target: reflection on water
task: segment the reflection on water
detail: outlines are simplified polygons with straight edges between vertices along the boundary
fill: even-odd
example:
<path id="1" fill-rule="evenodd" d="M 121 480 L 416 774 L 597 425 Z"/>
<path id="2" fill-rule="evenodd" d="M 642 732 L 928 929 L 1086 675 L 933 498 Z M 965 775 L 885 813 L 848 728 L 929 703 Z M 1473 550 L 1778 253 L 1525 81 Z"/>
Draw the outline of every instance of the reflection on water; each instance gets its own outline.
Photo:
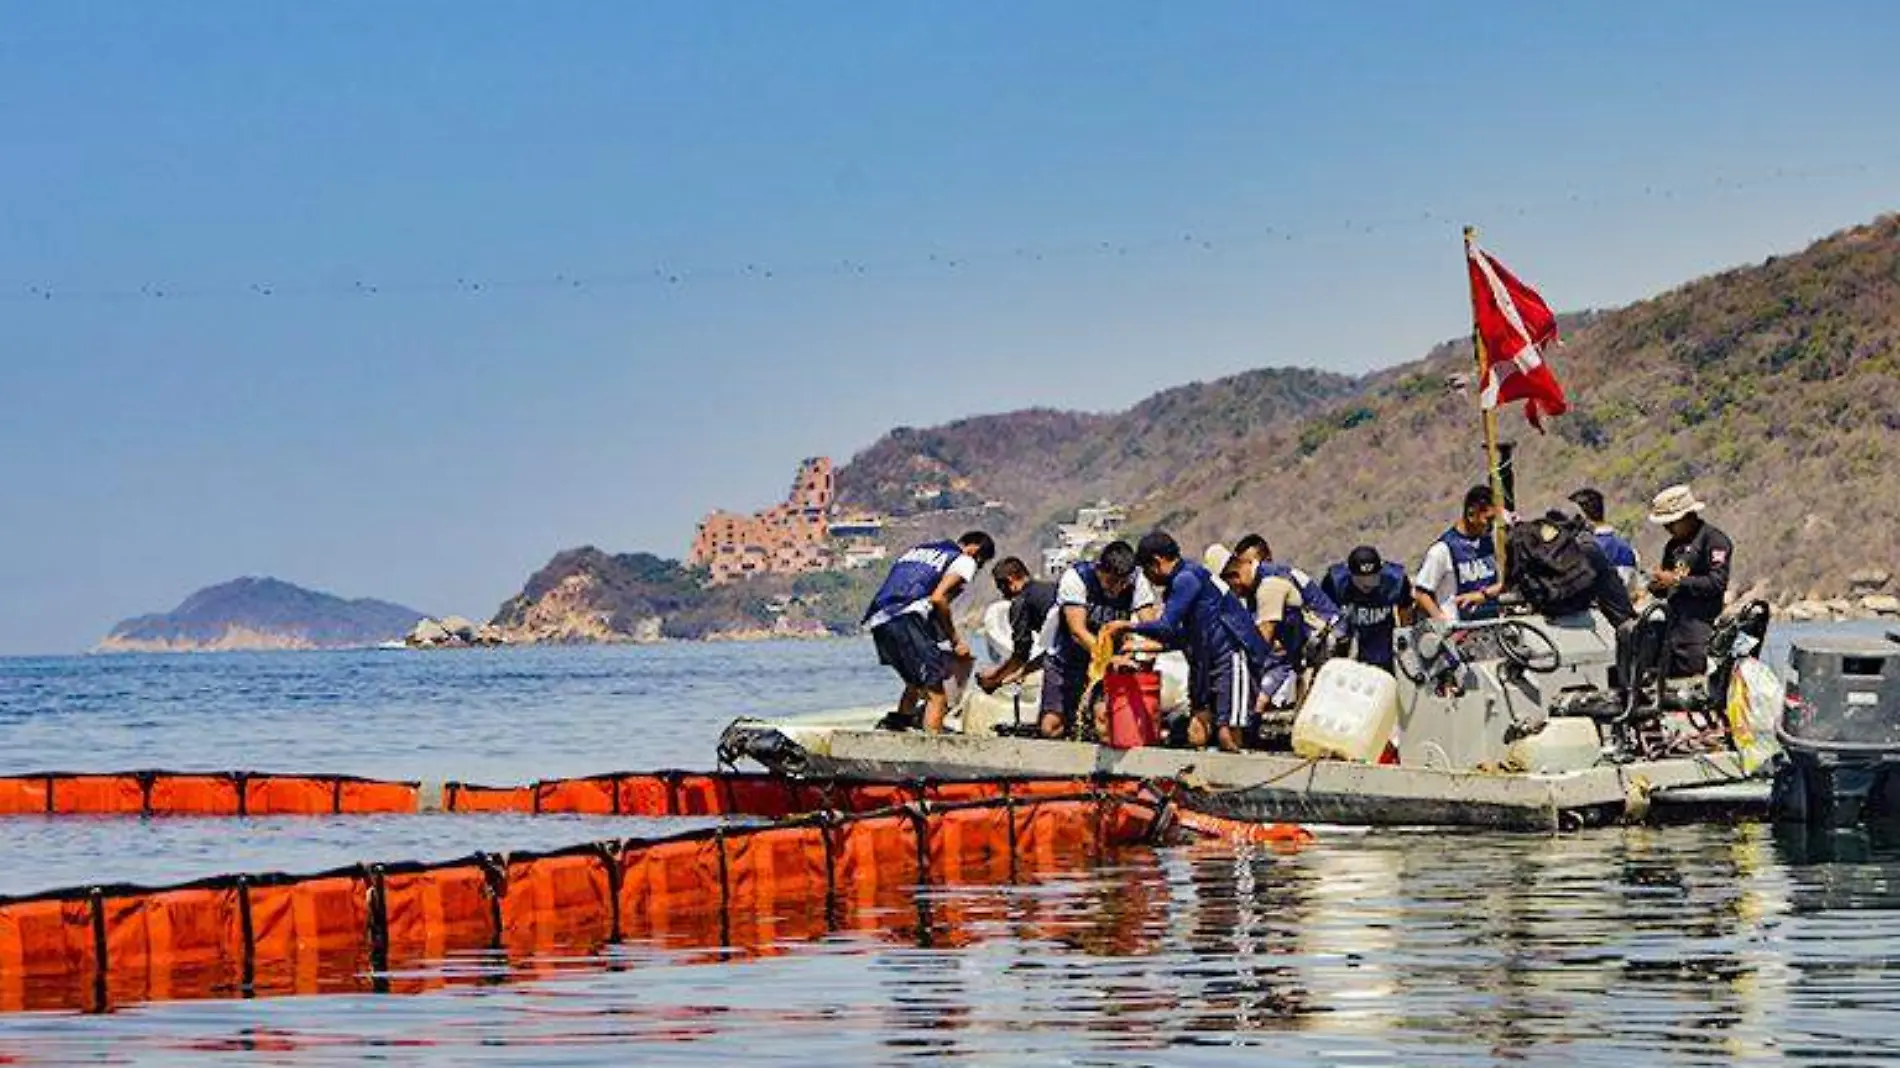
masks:
<path id="1" fill-rule="evenodd" d="M 1813 843 L 1751 828 L 1612 829 L 1559 838 L 1408 834 L 1334 835 L 1293 856 L 1217 847 L 1120 850 L 1090 867 L 1046 869 L 1013 885 L 935 887 L 762 952 L 640 941 L 518 962 L 479 953 L 405 968 L 388 985 L 415 997 L 341 996 L 142 1006 L 103 1018 L 39 1015 L 0 1018 L 0 1056 L 191 1055 L 266 1049 L 304 1061 L 350 1061 L 395 1048 L 448 1060 L 614 1061 L 639 1039 L 641 1061 L 962 1059 L 977 1062 L 1169 1063 L 1240 1056 L 1398 1064 L 1559 1063 L 1575 1065 L 1817 1063 L 1900 1055 L 1889 1021 L 1900 1000 L 1892 948 L 1900 943 L 1893 842 L 1862 840 L 1859 861 L 1816 860 Z"/>
<path id="2" fill-rule="evenodd" d="M 381 996 L 345 982 L 337 995 L 145 1004 L 100 1017 L 47 1013 L 0 1016 L 0 1059 L 203 1062 L 238 1057 L 352 1065 L 367 1060 L 542 1063 L 872 1063 L 950 1059 L 974 1063 L 1274 1063 L 1631 1065 L 1890 1062 L 1900 1059 L 1900 831 L 1809 833 L 1757 828 L 1608 829 L 1567 836 L 1323 832 L 1319 844 L 1292 855 L 1223 847 L 1135 849 L 990 885 L 938 887 L 881 899 L 847 916 L 818 910 L 724 929 L 727 942 L 778 931 L 766 946 L 722 947 L 719 926 L 516 961 L 484 953 L 407 963 L 378 984 L 410 996 Z M 246 766 L 498 780 L 675 764 L 706 766 L 718 726 L 740 712 L 864 703 L 889 689 L 855 642 L 802 646 L 472 653 L 0 661 L 0 727 L 6 767 Z M 5 891 L 31 890 L 104 873 L 162 883 L 225 865 L 310 870 L 338 861 L 532 847 L 651 830 L 517 816 L 265 821 L 25 820 L 3 824 Z"/>

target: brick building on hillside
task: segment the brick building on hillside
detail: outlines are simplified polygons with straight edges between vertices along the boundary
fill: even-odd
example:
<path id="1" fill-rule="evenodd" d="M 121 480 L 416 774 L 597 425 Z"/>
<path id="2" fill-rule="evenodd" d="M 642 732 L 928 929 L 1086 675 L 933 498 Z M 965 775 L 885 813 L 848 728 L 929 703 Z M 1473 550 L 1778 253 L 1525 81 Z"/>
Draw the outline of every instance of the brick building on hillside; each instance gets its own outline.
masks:
<path id="1" fill-rule="evenodd" d="M 797 574 L 830 567 L 829 514 L 834 498 L 833 466 L 827 457 L 814 457 L 802 461 L 786 501 L 762 512 L 746 515 L 716 511 L 701 520 L 688 559 L 688 565 L 706 568 L 713 583 L 718 584 L 760 573 Z"/>

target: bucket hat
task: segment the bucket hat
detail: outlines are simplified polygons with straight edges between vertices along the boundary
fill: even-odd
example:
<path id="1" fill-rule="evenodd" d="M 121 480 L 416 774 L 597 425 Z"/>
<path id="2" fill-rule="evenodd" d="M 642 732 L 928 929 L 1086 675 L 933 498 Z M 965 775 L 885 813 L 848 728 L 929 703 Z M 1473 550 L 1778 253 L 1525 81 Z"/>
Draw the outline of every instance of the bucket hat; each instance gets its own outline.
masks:
<path id="1" fill-rule="evenodd" d="M 1650 522 L 1657 525 L 1667 525 L 1705 508 L 1705 503 L 1697 499 L 1689 483 L 1669 486 L 1657 494 L 1652 502 L 1649 517 Z"/>

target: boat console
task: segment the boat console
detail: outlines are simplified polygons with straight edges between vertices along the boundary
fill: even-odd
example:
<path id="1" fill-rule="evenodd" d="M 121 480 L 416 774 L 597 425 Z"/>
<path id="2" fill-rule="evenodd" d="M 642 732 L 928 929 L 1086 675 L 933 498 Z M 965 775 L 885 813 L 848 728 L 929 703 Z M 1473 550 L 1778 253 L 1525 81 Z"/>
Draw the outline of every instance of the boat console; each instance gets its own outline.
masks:
<path id="1" fill-rule="evenodd" d="M 1727 675 L 1735 657 L 1757 653 L 1765 636 L 1769 610 L 1753 601 L 1724 619 L 1711 643 L 1711 672 L 1707 678 L 1671 680 L 1661 677 L 1661 614 L 1653 609 L 1625 627 L 1622 634 L 1594 610 L 1552 617 L 1522 611 L 1491 620 L 1454 623 L 1426 621 L 1397 636 L 1399 695 L 1399 764 L 1449 770 L 1481 769 L 1555 772 L 1691 752 L 1723 733 Z"/>

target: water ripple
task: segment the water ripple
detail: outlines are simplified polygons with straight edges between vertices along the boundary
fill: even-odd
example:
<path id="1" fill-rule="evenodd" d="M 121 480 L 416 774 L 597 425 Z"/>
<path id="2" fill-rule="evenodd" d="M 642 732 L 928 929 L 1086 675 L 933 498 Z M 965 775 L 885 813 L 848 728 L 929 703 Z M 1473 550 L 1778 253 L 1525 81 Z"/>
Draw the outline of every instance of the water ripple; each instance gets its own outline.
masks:
<path id="1" fill-rule="evenodd" d="M 1016 885 L 928 888 L 848 928 L 781 944 L 737 948 L 679 943 L 579 947 L 545 959 L 466 953 L 383 977 L 410 997 L 368 994 L 142 1005 L 101 1017 L 36 1013 L 0 1018 L 0 1058 L 197 1064 L 235 1059 L 353 1065 L 368 1060 L 544 1064 L 937 1062 L 1098 1065 L 1315 1063 L 1381 1065 L 1871 1064 L 1900 1062 L 1900 839 L 1890 832 L 1780 833 L 1761 828 L 1608 829 L 1561 837 L 1334 832 L 1294 856 L 1213 847 L 1123 851 L 1092 867 L 1044 874 Z M 463 655 L 329 654 L 0 661 L 0 768 L 248 767 L 499 781 L 662 765 L 707 766 L 716 729 L 735 714 L 867 703 L 889 689 L 860 645 L 845 644 L 480 652 Z M 8 820 L 0 893 L 104 878 L 168 882 L 233 867 L 308 870 L 361 859 L 438 858 L 654 831 L 652 821 L 496 816 L 306 820 Z"/>

